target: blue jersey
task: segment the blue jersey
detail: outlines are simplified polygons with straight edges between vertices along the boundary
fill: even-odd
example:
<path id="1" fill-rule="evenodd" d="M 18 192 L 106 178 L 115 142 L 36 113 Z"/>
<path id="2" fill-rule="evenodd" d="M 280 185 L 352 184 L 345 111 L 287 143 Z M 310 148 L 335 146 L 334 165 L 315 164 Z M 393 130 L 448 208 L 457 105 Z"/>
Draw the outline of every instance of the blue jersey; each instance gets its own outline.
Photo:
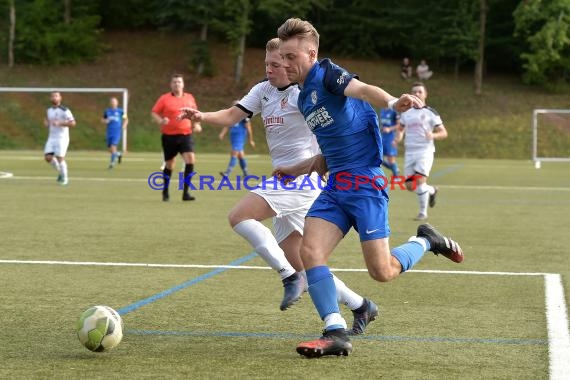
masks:
<path id="1" fill-rule="evenodd" d="M 108 108 L 104 111 L 103 118 L 108 121 L 107 126 L 107 131 L 112 133 L 116 133 L 121 131 L 123 118 L 124 118 L 124 112 L 122 108 Z"/>
<path id="2" fill-rule="evenodd" d="M 230 139 L 232 142 L 237 141 L 245 141 L 245 137 L 247 136 L 247 130 L 246 126 L 248 119 L 244 119 L 230 127 Z"/>
<path id="3" fill-rule="evenodd" d="M 377 114 L 370 104 L 362 100 L 345 96 L 344 91 L 350 80 L 357 76 L 348 72 L 328 59 L 324 59 L 313 66 L 307 76 L 298 98 L 298 106 L 308 125 L 315 135 L 323 155 L 326 159 L 329 170 L 333 173 L 360 167 L 380 167 L 382 160 L 382 140 L 380 134 Z"/>
<path id="4" fill-rule="evenodd" d="M 380 122 L 382 127 L 391 127 L 395 126 L 398 122 L 399 121 L 399 117 L 398 113 L 390 109 L 381 109 L 380 112 Z M 385 136 L 389 135 L 393 137 L 394 133 L 394 131 L 392 131 L 388 133 L 382 133 L 382 138 L 385 138 Z"/>

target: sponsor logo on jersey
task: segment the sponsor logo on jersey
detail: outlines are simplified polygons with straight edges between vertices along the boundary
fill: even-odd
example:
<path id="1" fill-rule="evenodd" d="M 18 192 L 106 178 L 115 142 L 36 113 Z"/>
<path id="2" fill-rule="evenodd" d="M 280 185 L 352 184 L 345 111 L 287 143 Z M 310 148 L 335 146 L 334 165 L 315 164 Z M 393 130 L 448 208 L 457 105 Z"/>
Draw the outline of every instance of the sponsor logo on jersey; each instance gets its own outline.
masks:
<path id="1" fill-rule="evenodd" d="M 337 83 L 340 85 L 342 85 L 345 81 L 349 74 L 348 72 L 344 71 L 341 75 L 337 80 Z"/>
<path id="2" fill-rule="evenodd" d="M 264 117 L 263 122 L 265 127 L 268 127 L 276 125 L 284 125 L 284 118 L 281 116 L 270 116 L 265 118 Z"/>
<path id="3" fill-rule="evenodd" d="M 311 100 L 314 105 L 316 105 L 318 99 L 317 96 L 317 91 L 315 90 L 314 89 L 311 93 Z"/>
<path id="4" fill-rule="evenodd" d="M 308 115 L 306 118 L 307 125 L 311 131 L 318 127 L 325 127 L 330 125 L 335 122 L 325 107 L 321 107 Z"/>
<path id="5" fill-rule="evenodd" d="M 281 101 L 280 103 L 281 109 L 285 109 L 287 105 L 288 101 L 288 96 L 285 96 Z"/>

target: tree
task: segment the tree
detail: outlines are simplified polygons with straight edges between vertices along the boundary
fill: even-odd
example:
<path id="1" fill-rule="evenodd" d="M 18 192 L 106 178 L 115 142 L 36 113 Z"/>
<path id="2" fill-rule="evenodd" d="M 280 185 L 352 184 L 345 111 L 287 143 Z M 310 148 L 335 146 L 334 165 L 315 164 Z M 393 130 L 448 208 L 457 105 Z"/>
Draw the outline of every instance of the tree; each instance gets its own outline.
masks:
<path id="1" fill-rule="evenodd" d="M 479 30 L 479 34 L 478 53 L 475 68 L 474 80 L 475 88 L 475 95 L 481 95 L 482 91 L 483 71 L 484 59 L 485 43 L 485 39 L 486 17 L 487 11 L 486 0 L 480 0 L 480 7 Z"/>
<path id="2" fill-rule="evenodd" d="M 215 16 L 220 12 L 222 4 L 222 0 L 156 0 L 155 5 L 157 9 L 157 16 L 158 24 L 167 29 L 174 30 L 199 30 L 199 42 L 193 42 L 191 64 L 199 75 L 205 75 L 209 76 L 213 75 L 214 71 L 211 54 L 208 43 L 208 37 L 209 27 L 214 20 Z"/>
<path id="3" fill-rule="evenodd" d="M 515 20 L 515 35 L 523 40 L 527 45 L 525 50 L 521 55 L 524 71 L 523 80 L 529 84 L 541 84 L 550 86 L 558 82 L 567 82 L 570 71 L 570 0 L 525 0 L 520 3 L 513 13 Z"/>
<path id="4" fill-rule="evenodd" d="M 16 20 L 16 15 L 15 0 L 9 0 L 9 14 L 10 22 L 9 31 L 8 54 L 8 66 L 11 68 L 14 64 L 14 42 L 15 38 Z"/>

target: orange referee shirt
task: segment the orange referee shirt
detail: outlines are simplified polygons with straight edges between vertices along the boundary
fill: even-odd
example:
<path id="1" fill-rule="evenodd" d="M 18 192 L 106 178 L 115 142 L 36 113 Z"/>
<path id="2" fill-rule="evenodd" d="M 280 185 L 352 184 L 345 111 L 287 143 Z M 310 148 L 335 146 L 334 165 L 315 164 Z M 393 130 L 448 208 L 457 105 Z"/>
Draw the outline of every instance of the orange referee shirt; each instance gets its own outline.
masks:
<path id="1" fill-rule="evenodd" d="M 177 134 L 187 135 L 192 133 L 192 123 L 189 119 L 179 120 L 176 119 L 180 112 L 180 108 L 185 107 L 190 107 L 196 109 L 198 108 L 193 95 L 184 92 L 181 97 L 177 97 L 171 92 L 163 94 L 154 105 L 151 111 L 163 117 L 167 117 L 170 121 L 166 124 L 161 126 L 161 133 L 168 135 L 179 135 Z"/>

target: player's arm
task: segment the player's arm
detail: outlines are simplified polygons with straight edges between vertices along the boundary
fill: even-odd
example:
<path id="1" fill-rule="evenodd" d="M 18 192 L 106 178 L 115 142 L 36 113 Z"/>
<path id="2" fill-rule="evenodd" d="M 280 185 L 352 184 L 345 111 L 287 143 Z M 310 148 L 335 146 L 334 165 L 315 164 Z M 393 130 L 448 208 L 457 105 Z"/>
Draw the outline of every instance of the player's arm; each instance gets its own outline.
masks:
<path id="1" fill-rule="evenodd" d="M 428 132 L 428 134 L 427 138 L 431 140 L 442 140 L 448 137 L 448 134 L 446 129 L 444 125 L 440 123 L 440 125 L 434 127 L 433 132 Z"/>
<path id="2" fill-rule="evenodd" d="M 276 167 L 273 171 L 273 175 L 278 177 L 279 179 L 288 178 L 293 179 L 305 174 L 309 175 L 314 172 L 317 172 L 322 179 L 328 171 L 328 167 L 325 158 L 321 153 L 317 155 L 312 157 L 298 163 L 294 165 L 288 166 Z"/>
<path id="3" fill-rule="evenodd" d="M 167 117 L 163 117 L 157 113 L 155 112 L 151 112 L 151 117 L 154 122 L 159 125 L 163 125 L 168 124 L 169 120 Z"/>
<path id="4" fill-rule="evenodd" d="M 45 128 L 49 127 L 49 122 L 47 118 L 44 118 L 43 122 L 45 127 L 47 127 Z"/>
<path id="5" fill-rule="evenodd" d="M 249 115 L 245 111 L 233 105 L 232 107 L 214 112 L 204 112 L 191 108 L 185 107 L 180 109 L 181 114 L 177 117 L 180 119 L 188 118 L 195 122 L 203 122 L 208 124 L 212 124 L 220 126 L 225 126 L 232 125 L 242 120 Z"/>
<path id="6" fill-rule="evenodd" d="M 220 140 L 223 140 L 229 128 L 230 127 L 227 126 L 223 127 L 218 137 L 219 137 Z"/>
<path id="7" fill-rule="evenodd" d="M 405 129 L 405 125 L 404 125 L 399 121 L 398 120 L 397 126 L 395 130 L 394 141 L 395 144 L 398 144 L 403 138 L 404 133 Z"/>
<path id="8" fill-rule="evenodd" d="M 250 145 L 253 147 L 255 147 L 255 142 L 253 138 L 253 132 L 251 123 L 249 118 L 247 118 L 245 124 L 249 140 Z"/>
<path id="9" fill-rule="evenodd" d="M 387 106 L 397 112 L 403 112 L 413 107 L 416 108 L 421 108 L 424 104 L 418 97 L 408 94 L 404 94 L 399 98 L 394 97 L 379 87 L 370 85 L 360 81 L 356 78 L 352 78 L 344 90 L 344 95 L 350 97 L 357 98 L 367 102 L 377 108 L 384 108 Z"/>

